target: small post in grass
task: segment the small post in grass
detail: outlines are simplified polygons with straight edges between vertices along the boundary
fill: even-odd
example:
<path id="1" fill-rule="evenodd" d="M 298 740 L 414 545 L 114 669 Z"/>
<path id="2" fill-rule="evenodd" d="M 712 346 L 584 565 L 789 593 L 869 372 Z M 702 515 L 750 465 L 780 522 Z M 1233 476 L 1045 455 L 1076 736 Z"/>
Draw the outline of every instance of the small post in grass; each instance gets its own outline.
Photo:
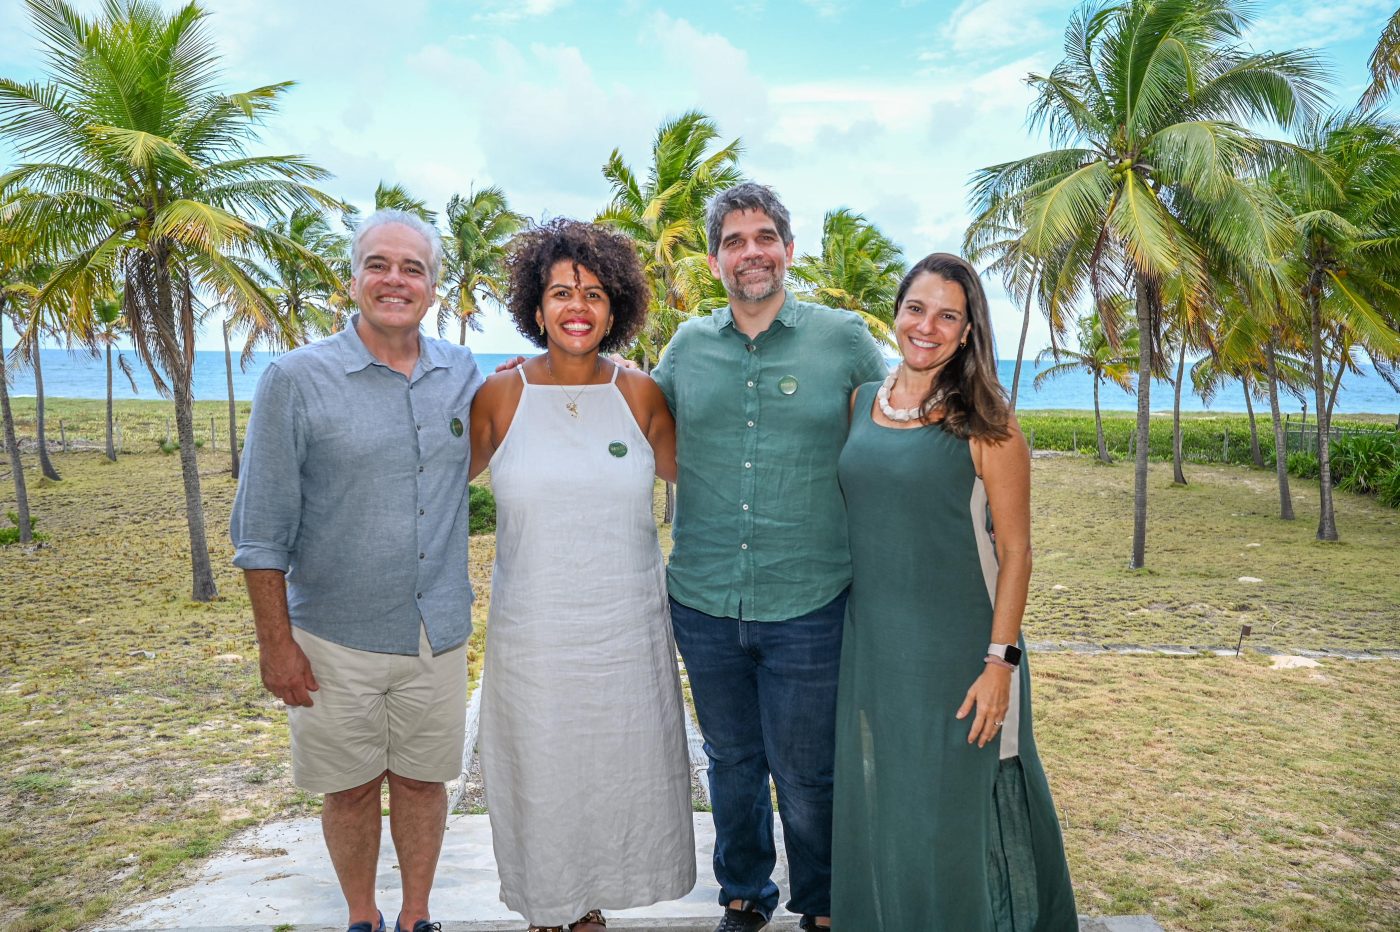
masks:
<path id="1" fill-rule="evenodd" d="M 60 418 L 59 422 L 61 438 L 61 448 L 63 453 L 67 454 L 69 451 L 68 441 L 66 433 L 66 427 L 64 419 Z"/>
<path id="2" fill-rule="evenodd" d="M 1238 658 L 1241 651 L 1243 639 L 1252 633 L 1252 625 L 1246 624 L 1241 626 L 1241 629 L 1236 651 L 1235 657 Z"/>

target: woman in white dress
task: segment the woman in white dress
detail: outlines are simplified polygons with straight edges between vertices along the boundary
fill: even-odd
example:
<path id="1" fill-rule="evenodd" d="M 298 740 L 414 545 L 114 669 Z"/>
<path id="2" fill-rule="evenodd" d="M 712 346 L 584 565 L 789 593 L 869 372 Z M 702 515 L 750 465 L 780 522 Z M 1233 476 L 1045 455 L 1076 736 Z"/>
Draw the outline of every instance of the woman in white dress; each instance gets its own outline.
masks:
<path id="1" fill-rule="evenodd" d="M 689 772 L 681 697 L 652 503 L 653 475 L 675 480 L 675 431 L 664 397 L 648 375 L 617 367 L 599 354 L 624 347 L 643 323 L 651 292 L 629 239 L 592 224 L 560 219 L 528 231 L 512 245 L 510 310 L 521 332 L 546 352 L 487 380 L 475 398 L 471 415 L 472 475 L 489 465 L 498 514 L 481 715 L 480 750 L 503 903 L 526 916 L 531 930 L 597 932 L 606 925 L 600 910 L 641 906 L 686 895 L 695 879 Z"/>

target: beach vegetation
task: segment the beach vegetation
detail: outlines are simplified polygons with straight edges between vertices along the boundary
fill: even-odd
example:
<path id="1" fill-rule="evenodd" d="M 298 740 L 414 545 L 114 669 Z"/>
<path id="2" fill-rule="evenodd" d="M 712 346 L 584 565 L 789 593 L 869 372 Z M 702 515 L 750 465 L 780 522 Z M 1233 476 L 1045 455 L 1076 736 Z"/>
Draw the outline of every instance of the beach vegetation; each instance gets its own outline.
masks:
<path id="1" fill-rule="evenodd" d="M 1054 360 L 1054 365 L 1038 373 L 1034 381 L 1035 388 L 1071 372 L 1083 372 L 1091 377 L 1093 388 L 1093 411 L 1097 457 L 1106 464 L 1113 462 L 1105 443 L 1100 402 L 1100 387 L 1109 382 L 1131 395 L 1135 389 L 1131 374 L 1137 369 L 1138 333 L 1131 328 L 1123 334 L 1117 346 L 1109 341 L 1103 329 L 1101 317 L 1096 313 L 1080 318 L 1078 350 L 1052 345 L 1041 350 L 1036 359 L 1038 364 L 1049 358 Z M 1125 301 L 1121 296 L 1110 300 Z M 1179 440 L 1175 447 L 1179 453 Z M 1027 425 L 1023 420 L 1022 429 Z"/>
<path id="2" fill-rule="evenodd" d="M 448 233 L 444 237 L 445 255 L 441 286 L 443 296 L 438 305 L 437 330 L 442 335 L 450 322 L 457 321 L 459 343 L 465 345 L 468 330 L 480 331 L 480 302 L 488 298 L 503 306 L 506 298 L 508 279 L 505 268 L 508 241 L 524 228 L 529 219 L 510 209 L 506 192 L 498 186 L 493 185 L 469 192 L 468 196 L 452 195 L 446 207 Z"/>
<path id="3" fill-rule="evenodd" d="M 972 181 L 976 220 L 968 238 L 973 249 L 1003 244 L 997 253 L 1037 268 L 1052 326 L 1064 320 L 1087 293 L 1101 316 L 1110 342 L 1118 343 L 1123 323 L 1104 298 L 1115 290 L 1131 295 L 1140 344 L 1137 393 L 1138 413 L 1130 566 L 1143 567 L 1146 562 L 1150 385 L 1153 374 L 1164 375 L 1164 330 L 1170 328 L 1172 303 L 1196 306 L 1206 301 L 1210 268 L 1254 269 L 1284 250 L 1288 229 L 1283 213 L 1250 180 L 1288 149 L 1257 136 L 1245 124 L 1292 125 L 1320 109 L 1323 68 L 1310 52 L 1250 53 L 1241 42 L 1250 15 L 1237 0 L 1131 0 L 1117 5 L 1085 4 L 1072 14 L 1065 35 L 1065 57 L 1051 72 L 1026 78 L 1037 97 L 1029 109 L 1032 127 L 1048 129 L 1055 149 L 980 170 Z"/>
<path id="4" fill-rule="evenodd" d="M 28 0 L 28 9 L 48 62 L 47 81 L 26 83 L 0 78 L 0 131 L 26 160 L 0 177 L 0 194 L 14 198 L 9 220 L 32 232 L 43 252 L 60 255 L 36 301 L 66 295 L 70 329 L 91 313 L 92 302 L 122 284 L 125 315 L 137 353 L 159 389 L 173 397 L 184 479 L 184 499 L 194 598 L 204 602 L 217 596 L 209 555 L 192 425 L 192 369 L 202 293 L 231 295 L 274 314 L 271 299 L 237 259 L 273 244 L 293 250 L 294 244 L 256 221 L 300 207 L 332 206 L 338 203 L 309 185 L 327 174 L 301 156 L 248 154 L 257 126 L 271 115 L 290 84 L 285 82 L 230 94 L 218 87 L 218 54 L 205 25 L 205 12 L 192 3 L 167 12 L 143 0 L 109 0 L 94 17 L 86 16 L 62 0 Z"/>
<path id="5" fill-rule="evenodd" d="M 634 241 L 645 273 L 654 287 L 646 323 L 628 354 L 649 372 L 681 322 L 695 314 L 711 311 L 728 303 L 722 286 L 709 270 L 704 214 L 709 198 L 743 180 L 738 164 L 741 148 L 738 138 L 716 148 L 720 133 L 713 118 L 693 110 L 660 124 L 651 145 L 651 161 L 643 178 L 623 160 L 619 149 L 614 149 L 601 171 L 611 187 L 611 199 L 595 220 L 624 233 Z"/>
<path id="6" fill-rule="evenodd" d="M 893 333 L 894 301 L 906 268 L 902 250 L 873 223 L 847 207 L 827 212 L 824 218 L 820 254 L 804 254 L 796 259 L 789 271 L 792 280 L 799 285 L 801 297 L 819 304 L 852 312 L 860 316 L 875 339 L 889 348 L 897 347 Z"/>

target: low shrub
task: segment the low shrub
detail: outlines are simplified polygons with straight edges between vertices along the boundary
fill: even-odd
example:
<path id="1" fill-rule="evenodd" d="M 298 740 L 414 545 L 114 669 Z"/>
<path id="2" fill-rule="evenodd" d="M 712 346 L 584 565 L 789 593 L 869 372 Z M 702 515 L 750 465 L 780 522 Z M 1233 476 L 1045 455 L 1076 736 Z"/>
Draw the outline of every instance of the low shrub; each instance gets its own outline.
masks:
<path id="1" fill-rule="evenodd" d="M 10 545 L 20 541 L 20 523 L 18 514 L 14 511 L 7 511 L 6 516 L 12 526 L 8 527 L 0 526 L 0 546 Z M 37 521 L 37 517 L 30 515 L 29 523 L 33 541 L 38 542 L 46 539 L 46 535 L 34 531 Z"/>
<path id="2" fill-rule="evenodd" d="M 1349 435 L 1331 444 L 1331 471 L 1334 485 L 1340 490 L 1366 494 L 1375 492 L 1383 478 L 1393 472 L 1400 459 L 1400 443 L 1395 435 L 1378 433 L 1374 435 Z"/>
<path id="3" fill-rule="evenodd" d="M 1315 454 L 1307 452 L 1298 452 L 1287 455 L 1287 471 L 1291 474 L 1304 479 L 1318 478 L 1320 474 L 1320 466 L 1318 458 Z"/>
<path id="4" fill-rule="evenodd" d="M 492 491 L 486 486 L 473 484 L 469 486 L 469 526 L 471 535 L 494 533 L 496 525 L 496 505 Z"/>

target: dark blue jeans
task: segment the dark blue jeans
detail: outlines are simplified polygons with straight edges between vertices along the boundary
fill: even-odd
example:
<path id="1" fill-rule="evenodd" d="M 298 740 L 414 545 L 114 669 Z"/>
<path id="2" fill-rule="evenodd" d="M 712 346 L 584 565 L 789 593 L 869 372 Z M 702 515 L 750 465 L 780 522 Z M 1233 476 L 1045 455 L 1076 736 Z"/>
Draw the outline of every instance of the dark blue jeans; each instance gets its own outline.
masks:
<path id="1" fill-rule="evenodd" d="M 830 603 L 806 615 L 780 622 L 754 622 L 711 616 L 670 600 L 675 638 L 684 660 L 709 763 L 709 782 L 715 829 L 714 866 L 722 906 L 739 899 L 770 918 L 778 903 L 778 889 L 771 876 L 776 860 L 769 781 L 772 776 L 783 826 L 791 889 L 787 909 L 804 915 L 829 916 L 835 704 L 846 597 L 845 591 Z"/>

